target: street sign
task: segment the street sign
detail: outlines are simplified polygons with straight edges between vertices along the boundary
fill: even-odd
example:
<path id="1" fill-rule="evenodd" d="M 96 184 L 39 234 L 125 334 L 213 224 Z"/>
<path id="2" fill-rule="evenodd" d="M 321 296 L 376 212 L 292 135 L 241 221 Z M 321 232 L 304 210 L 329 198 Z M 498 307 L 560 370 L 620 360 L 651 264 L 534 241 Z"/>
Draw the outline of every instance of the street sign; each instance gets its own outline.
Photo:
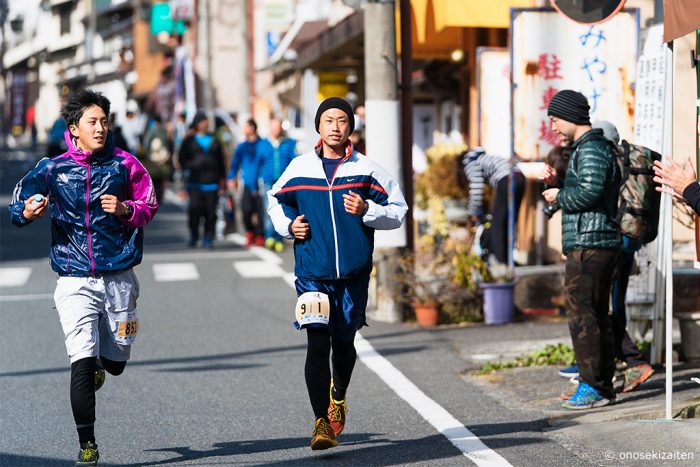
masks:
<path id="1" fill-rule="evenodd" d="M 592 25 L 604 22 L 612 18 L 617 12 L 621 10 L 626 0 L 550 0 L 553 7 L 560 13 L 572 20 L 579 23 Z"/>

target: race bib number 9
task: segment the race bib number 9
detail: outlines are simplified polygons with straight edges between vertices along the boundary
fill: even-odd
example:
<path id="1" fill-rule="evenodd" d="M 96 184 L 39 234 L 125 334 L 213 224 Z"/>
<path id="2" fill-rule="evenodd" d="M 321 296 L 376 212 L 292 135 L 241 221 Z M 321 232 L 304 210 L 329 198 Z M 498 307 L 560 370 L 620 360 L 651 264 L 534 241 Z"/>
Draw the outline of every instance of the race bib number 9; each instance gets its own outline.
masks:
<path id="1" fill-rule="evenodd" d="M 330 307 L 328 295 L 320 292 L 307 292 L 298 297 L 295 312 L 298 328 L 300 329 L 306 325 L 314 323 L 327 325 L 329 321 L 329 311 Z"/>
<path id="2" fill-rule="evenodd" d="M 125 321 L 119 322 L 117 334 L 118 337 L 122 337 L 131 338 L 135 337 L 138 332 L 139 324 L 138 320 L 133 320 L 131 321 Z"/>

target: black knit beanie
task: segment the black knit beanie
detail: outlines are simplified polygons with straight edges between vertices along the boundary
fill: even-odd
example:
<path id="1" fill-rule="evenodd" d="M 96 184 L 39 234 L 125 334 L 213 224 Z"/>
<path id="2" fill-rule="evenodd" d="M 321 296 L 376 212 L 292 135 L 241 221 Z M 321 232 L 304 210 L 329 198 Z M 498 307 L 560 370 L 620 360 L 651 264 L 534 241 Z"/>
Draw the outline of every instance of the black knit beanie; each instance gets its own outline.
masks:
<path id="1" fill-rule="evenodd" d="M 569 90 L 562 90 L 555 95 L 551 100 L 548 107 L 547 114 L 578 125 L 590 125 L 590 121 L 589 112 L 590 108 L 587 100 L 585 96 L 577 91 Z"/>
<path id="2" fill-rule="evenodd" d="M 336 108 L 347 114 L 351 134 L 354 130 L 355 125 L 354 116 L 354 112 L 351 105 L 344 99 L 337 97 L 330 97 L 323 101 L 319 106 L 315 116 L 315 127 L 317 132 L 319 132 L 320 119 L 322 114 L 329 109 Z"/>

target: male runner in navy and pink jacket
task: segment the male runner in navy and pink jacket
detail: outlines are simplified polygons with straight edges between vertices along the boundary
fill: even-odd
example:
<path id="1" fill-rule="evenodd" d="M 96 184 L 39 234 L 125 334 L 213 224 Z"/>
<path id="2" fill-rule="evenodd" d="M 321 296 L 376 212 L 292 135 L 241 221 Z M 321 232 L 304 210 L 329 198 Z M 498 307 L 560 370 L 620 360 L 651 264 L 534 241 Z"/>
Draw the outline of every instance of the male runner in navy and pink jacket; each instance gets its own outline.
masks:
<path id="1" fill-rule="evenodd" d="M 59 275 L 54 298 L 71 364 L 71 404 L 80 443 L 77 465 L 96 465 L 99 456 L 94 433 L 95 411 L 95 392 L 104 381 L 104 370 L 114 375 L 122 374 L 130 354 L 130 349 L 138 330 L 136 303 L 139 293 L 139 284 L 132 268 L 141 262 L 143 250 L 143 228 L 156 213 L 158 206 L 151 178 L 140 162 L 132 155 L 116 147 L 107 125 L 110 108 L 110 101 L 100 93 L 83 90 L 71 95 L 62 112 L 68 128 L 64 135 L 69 151 L 55 157 L 42 159 L 16 186 L 9 208 L 12 222 L 21 228 L 50 212 L 52 238 L 50 256 L 52 269 Z"/>

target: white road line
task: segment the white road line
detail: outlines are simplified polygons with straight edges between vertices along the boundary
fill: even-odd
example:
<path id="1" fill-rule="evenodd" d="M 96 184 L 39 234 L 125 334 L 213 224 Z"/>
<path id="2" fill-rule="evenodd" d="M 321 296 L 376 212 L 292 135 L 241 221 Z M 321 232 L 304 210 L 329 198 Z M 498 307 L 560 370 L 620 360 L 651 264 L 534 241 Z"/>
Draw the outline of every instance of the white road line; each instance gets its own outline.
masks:
<path id="1" fill-rule="evenodd" d="M 441 433 L 471 461 L 480 466 L 512 466 L 507 460 L 489 448 L 475 435 L 441 406 L 425 394 L 390 362 L 375 350 L 369 342 L 358 332 L 355 339 L 357 354 L 360 361 L 384 381 L 386 385 L 418 412 L 421 416 Z M 294 289 L 293 274 L 288 273 L 284 278 L 289 285 Z"/>
<path id="2" fill-rule="evenodd" d="M 225 236 L 226 241 L 231 241 L 239 245 L 244 246 L 246 245 L 246 238 L 242 235 L 238 233 L 233 233 Z"/>
<path id="3" fill-rule="evenodd" d="M 385 358 L 378 353 L 367 340 L 357 332 L 355 342 L 358 357 L 368 368 L 374 372 L 399 396 L 415 409 L 419 414 L 442 434 L 469 459 L 479 466 L 507 466 L 511 465 L 507 460 L 489 448 L 475 435 L 441 406 L 424 393 Z"/>
<path id="4" fill-rule="evenodd" d="M 46 293 L 44 294 L 36 294 L 20 295 L 16 295 L 0 296 L 0 302 L 28 301 L 29 300 L 44 300 L 53 299 L 53 293 Z"/>
<path id="5" fill-rule="evenodd" d="M 156 281 L 159 282 L 185 281 L 192 280 L 198 280 L 200 276 L 194 263 L 159 263 L 153 265 L 153 273 Z"/>
<path id="6" fill-rule="evenodd" d="M 17 287 L 25 285 L 31 274 L 33 268 L 27 267 L 14 267 L 10 268 L 0 268 L 0 287 Z"/>
<path id="7" fill-rule="evenodd" d="M 166 261 L 175 259 L 192 261 L 197 260 L 214 260 L 225 259 L 250 258 L 254 256 L 251 253 L 246 251 L 221 251 L 214 249 L 216 250 L 208 251 L 184 253 L 181 251 L 174 251 L 170 253 L 145 253 L 143 259 L 150 261 Z"/>
<path id="8" fill-rule="evenodd" d="M 265 248 L 255 246 L 257 247 L 252 247 L 248 250 L 260 259 L 269 262 L 273 264 L 282 264 L 283 262 L 282 258 L 276 254 L 269 250 Z"/>
<path id="9" fill-rule="evenodd" d="M 233 266 L 240 275 L 244 278 L 261 278 L 284 277 L 287 273 L 279 265 L 271 263 L 267 261 L 238 261 L 233 263 Z"/>

